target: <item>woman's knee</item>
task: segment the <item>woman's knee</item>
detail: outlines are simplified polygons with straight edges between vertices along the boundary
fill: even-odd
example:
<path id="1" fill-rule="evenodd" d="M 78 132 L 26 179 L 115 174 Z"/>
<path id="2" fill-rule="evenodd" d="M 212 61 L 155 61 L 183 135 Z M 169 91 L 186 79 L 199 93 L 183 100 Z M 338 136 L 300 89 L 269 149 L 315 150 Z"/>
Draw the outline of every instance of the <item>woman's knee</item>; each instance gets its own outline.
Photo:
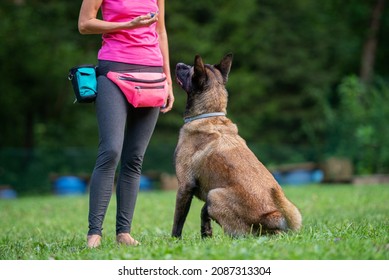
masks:
<path id="1" fill-rule="evenodd" d="M 98 160 L 97 159 L 98 164 L 97 165 L 101 167 L 112 168 L 116 168 L 120 160 L 121 151 L 120 149 L 110 148 L 109 149 L 105 149 L 99 153 Z"/>
<path id="2" fill-rule="evenodd" d="M 125 158 L 127 159 L 122 159 L 122 171 L 126 172 L 127 171 L 131 171 L 129 172 L 134 173 L 140 175 L 142 170 L 143 160 L 144 156 L 142 155 L 132 155 L 132 156 Z"/>

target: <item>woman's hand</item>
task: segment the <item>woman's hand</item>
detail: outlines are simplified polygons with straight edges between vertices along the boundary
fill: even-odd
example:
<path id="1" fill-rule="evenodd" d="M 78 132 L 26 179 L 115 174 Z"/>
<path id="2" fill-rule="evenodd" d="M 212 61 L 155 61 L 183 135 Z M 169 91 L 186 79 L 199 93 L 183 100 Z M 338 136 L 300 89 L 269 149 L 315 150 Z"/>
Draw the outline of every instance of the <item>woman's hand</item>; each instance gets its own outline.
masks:
<path id="1" fill-rule="evenodd" d="M 173 90 L 171 85 L 169 85 L 169 88 L 168 95 L 165 107 L 161 108 L 161 110 L 159 110 L 163 113 L 166 113 L 170 111 L 171 110 L 173 106 L 174 100 Z"/>
<path id="2" fill-rule="evenodd" d="M 154 23 L 158 21 L 158 13 L 150 13 L 146 15 L 142 15 L 135 18 L 129 22 L 129 28 L 147 27 Z"/>

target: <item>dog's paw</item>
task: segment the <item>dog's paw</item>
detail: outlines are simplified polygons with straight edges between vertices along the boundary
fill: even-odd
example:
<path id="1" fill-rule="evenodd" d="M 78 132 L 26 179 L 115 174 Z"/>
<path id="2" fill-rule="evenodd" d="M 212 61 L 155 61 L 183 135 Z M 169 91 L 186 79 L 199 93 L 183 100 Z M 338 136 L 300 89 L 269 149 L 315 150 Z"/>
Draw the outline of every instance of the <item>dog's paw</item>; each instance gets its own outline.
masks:
<path id="1" fill-rule="evenodd" d="M 212 229 L 207 229 L 209 230 L 201 230 L 201 236 L 204 240 L 204 238 L 208 238 L 212 237 Z"/>
<path id="2" fill-rule="evenodd" d="M 181 239 L 181 234 L 175 233 L 173 232 L 171 236 L 173 237 L 171 238 Z"/>

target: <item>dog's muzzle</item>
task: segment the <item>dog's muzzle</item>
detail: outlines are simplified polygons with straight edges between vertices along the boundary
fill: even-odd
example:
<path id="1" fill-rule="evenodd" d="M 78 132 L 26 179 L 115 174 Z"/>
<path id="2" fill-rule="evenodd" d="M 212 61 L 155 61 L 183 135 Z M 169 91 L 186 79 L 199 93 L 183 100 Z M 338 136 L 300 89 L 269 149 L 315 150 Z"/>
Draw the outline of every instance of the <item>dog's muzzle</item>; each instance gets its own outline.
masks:
<path id="1" fill-rule="evenodd" d="M 176 66 L 176 70 L 175 72 L 176 76 L 176 80 L 179 85 L 185 90 L 186 86 L 187 83 L 190 78 L 190 69 L 191 67 L 183 63 L 178 63 Z"/>

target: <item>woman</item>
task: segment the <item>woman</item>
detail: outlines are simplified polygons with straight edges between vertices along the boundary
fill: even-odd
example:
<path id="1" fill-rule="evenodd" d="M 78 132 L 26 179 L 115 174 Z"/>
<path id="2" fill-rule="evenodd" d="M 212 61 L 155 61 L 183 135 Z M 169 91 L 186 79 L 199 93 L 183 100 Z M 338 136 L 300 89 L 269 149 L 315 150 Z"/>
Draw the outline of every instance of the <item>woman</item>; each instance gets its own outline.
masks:
<path id="1" fill-rule="evenodd" d="M 90 182 L 89 227 L 87 238 L 87 246 L 92 249 L 101 245 L 102 225 L 111 196 L 116 168 L 120 160 L 120 170 L 118 178 L 116 192 L 117 198 L 116 239 L 119 244 L 130 245 L 139 245 L 137 241 L 130 235 L 133 215 L 139 187 L 143 157 L 152 134 L 160 111 L 165 113 L 171 110 L 174 100 L 169 64 L 168 41 L 164 19 L 165 9 L 164 0 L 83 0 L 80 11 L 78 26 L 80 34 L 102 34 L 102 45 L 98 53 L 98 92 L 96 100 L 96 110 L 99 132 L 99 144 L 97 160 Z M 116 85 L 106 77 L 107 71 L 136 72 L 152 72 L 165 73 L 169 88 L 168 97 L 165 108 L 135 108 L 128 104 L 125 97 Z M 98 10 L 101 9 L 103 19 L 97 19 Z"/>

